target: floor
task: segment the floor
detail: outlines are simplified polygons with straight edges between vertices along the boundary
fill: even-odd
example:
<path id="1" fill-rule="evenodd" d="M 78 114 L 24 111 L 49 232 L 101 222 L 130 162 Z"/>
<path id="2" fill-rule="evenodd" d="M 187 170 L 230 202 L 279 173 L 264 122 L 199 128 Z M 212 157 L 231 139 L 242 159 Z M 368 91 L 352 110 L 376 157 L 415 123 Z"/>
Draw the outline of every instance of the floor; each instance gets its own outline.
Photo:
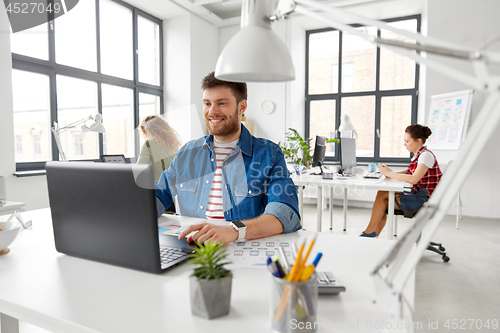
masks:
<path id="1" fill-rule="evenodd" d="M 451 259 L 448 263 L 444 263 L 440 255 L 426 250 L 417 267 L 416 278 L 415 309 L 413 322 L 416 332 L 500 332 L 500 219 L 461 218 L 458 229 L 456 229 L 456 215 L 445 217 L 433 238 L 435 242 L 442 243 Z M 363 231 L 369 221 L 371 210 L 363 208 L 348 208 L 348 222 L 346 234 L 356 237 Z M 334 226 L 332 231 L 329 230 L 329 210 L 323 211 L 322 232 L 343 233 L 342 208 L 334 206 Z M 316 205 L 304 205 L 305 226 L 309 230 L 316 230 Z M 404 233 L 411 224 L 413 220 L 398 217 L 398 235 Z M 387 238 L 385 229 L 379 238 Z"/>
<path id="2" fill-rule="evenodd" d="M 500 331 L 500 242 L 500 219 L 461 218 L 459 230 L 455 226 L 455 216 L 447 216 L 441 224 L 434 237 L 434 241 L 443 243 L 451 262 L 444 263 L 439 255 L 426 251 L 417 268 L 416 277 L 416 290 L 414 322 L 416 332 L 489 332 Z M 360 208 L 349 208 L 348 231 L 342 232 L 342 208 L 334 205 L 334 227 L 332 231 L 329 230 L 329 210 L 323 211 L 323 232 L 343 233 L 356 237 L 363 231 L 369 221 L 370 209 Z M 304 227 L 309 230 L 316 230 L 316 205 L 304 205 Z M 26 323 L 20 322 L 20 333 L 47 333 L 47 331 Z M 400 236 L 413 222 L 408 219 L 398 218 L 398 227 Z M 380 238 L 387 237 L 384 230 Z M 493 329 L 496 324 L 497 330 Z"/>

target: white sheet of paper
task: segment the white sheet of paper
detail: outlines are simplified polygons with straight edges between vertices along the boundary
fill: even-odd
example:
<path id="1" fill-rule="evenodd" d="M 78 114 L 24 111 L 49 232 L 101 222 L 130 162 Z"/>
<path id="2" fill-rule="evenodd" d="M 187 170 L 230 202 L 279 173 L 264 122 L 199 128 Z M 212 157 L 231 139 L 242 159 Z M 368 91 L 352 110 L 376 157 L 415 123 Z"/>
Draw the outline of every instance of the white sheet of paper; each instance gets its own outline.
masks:
<path id="1" fill-rule="evenodd" d="M 227 245 L 227 259 L 232 263 L 227 266 L 229 269 L 245 267 L 260 268 L 267 266 L 267 257 L 269 256 L 278 255 L 278 246 L 281 245 L 284 250 L 289 262 L 291 262 L 291 243 L 296 242 L 299 237 L 297 233 L 293 233 L 289 234 L 284 234 L 253 240 L 243 240 L 245 241 L 231 243 Z"/>

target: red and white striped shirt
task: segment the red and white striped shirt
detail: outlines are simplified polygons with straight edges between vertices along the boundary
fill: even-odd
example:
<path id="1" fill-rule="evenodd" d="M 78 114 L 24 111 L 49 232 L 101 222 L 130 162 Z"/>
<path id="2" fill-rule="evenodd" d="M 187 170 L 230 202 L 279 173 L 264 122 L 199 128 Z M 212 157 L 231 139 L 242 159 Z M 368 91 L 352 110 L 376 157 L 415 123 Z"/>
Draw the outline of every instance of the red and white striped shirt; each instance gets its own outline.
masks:
<path id="1" fill-rule="evenodd" d="M 222 185 L 222 165 L 224 161 L 235 149 L 237 145 L 239 140 L 229 143 L 218 143 L 214 141 L 214 148 L 216 159 L 216 167 L 214 176 L 209 195 L 206 212 L 206 217 L 210 219 L 220 219 L 224 220 L 223 200 Z"/>

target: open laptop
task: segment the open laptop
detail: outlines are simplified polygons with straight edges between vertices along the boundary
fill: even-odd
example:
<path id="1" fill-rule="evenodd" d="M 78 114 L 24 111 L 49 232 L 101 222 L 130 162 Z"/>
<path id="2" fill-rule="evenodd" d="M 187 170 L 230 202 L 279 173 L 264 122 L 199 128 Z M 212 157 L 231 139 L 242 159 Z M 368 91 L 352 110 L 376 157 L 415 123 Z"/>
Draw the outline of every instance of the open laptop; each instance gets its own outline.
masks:
<path id="1" fill-rule="evenodd" d="M 46 167 L 48 188 L 56 250 L 72 256 L 153 273 L 160 273 L 185 261 L 193 251 L 185 239 L 181 241 L 176 236 L 159 234 L 153 176 L 153 169 L 144 164 L 99 163 L 83 162 L 47 162 Z"/>
<path id="2" fill-rule="evenodd" d="M 102 155 L 101 153 L 100 158 L 102 162 L 113 163 L 127 163 L 126 159 L 124 155 Z"/>

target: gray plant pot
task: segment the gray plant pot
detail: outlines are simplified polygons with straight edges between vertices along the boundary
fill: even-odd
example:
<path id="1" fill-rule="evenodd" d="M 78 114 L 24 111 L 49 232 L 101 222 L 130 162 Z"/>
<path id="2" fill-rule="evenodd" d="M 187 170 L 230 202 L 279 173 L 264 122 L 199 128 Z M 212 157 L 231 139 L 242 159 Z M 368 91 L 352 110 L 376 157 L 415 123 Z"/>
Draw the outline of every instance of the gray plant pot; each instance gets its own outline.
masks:
<path id="1" fill-rule="evenodd" d="M 209 319 L 213 319 L 228 314 L 230 310 L 231 289 L 232 283 L 232 277 L 226 277 L 220 280 L 213 280 L 199 279 L 191 275 L 190 280 L 190 289 L 191 311 L 193 315 Z"/>

